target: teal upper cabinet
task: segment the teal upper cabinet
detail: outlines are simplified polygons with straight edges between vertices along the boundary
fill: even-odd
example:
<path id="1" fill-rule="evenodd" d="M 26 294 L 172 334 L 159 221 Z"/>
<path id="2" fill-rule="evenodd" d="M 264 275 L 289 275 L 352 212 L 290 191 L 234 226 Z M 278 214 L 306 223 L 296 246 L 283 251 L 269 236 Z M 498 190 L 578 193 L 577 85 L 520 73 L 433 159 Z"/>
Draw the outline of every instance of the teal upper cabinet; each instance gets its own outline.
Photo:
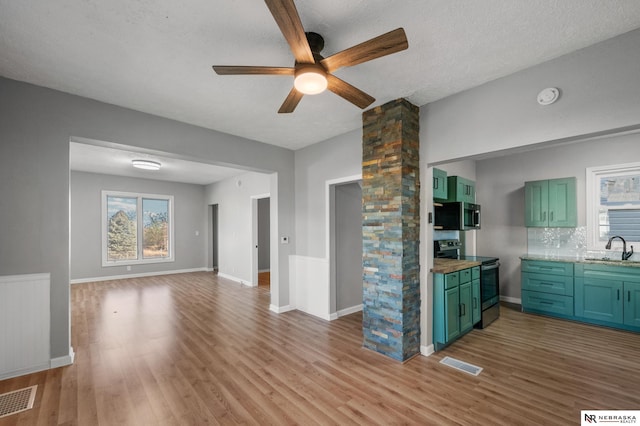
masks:
<path id="1" fill-rule="evenodd" d="M 433 198 L 440 200 L 446 200 L 448 196 L 447 187 L 447 172 L 433 167 Z"/>
<path id="2" fill-rule="evenodd" d="M 448 190 L 447 201 L 452 202 L 460 202 L 475 203 L 475 182 L 458 176 L 451 176 L 447 178 L 448 184 Z"/>
<path id="3" fill-rule="evenodd" d="M 525 226 L 530 227 L 577 227 L 576 177 L 547 180 L 525 182 Z"/>

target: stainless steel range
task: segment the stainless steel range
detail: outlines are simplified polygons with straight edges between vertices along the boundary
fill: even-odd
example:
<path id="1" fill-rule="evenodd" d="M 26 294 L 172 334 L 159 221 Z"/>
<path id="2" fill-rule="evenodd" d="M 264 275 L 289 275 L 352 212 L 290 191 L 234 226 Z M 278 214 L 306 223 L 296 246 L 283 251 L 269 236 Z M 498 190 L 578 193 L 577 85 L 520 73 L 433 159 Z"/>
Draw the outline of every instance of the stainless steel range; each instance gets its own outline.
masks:
<path id="1" fill-rule="evenodd" d="M 499 259 L 495 257 L 473 256 L 460 255 L 460 250 L 462 246 L 460 241 L 456 239 L 450 239 L 448 240 L 438 240 L 434 241 L 434 257 L 439 258 L 461 259 L 481 262 L 481 275 L 480 280 L 481 296 L 482 318 L 475 328 L 484 328 L 499 317 Z"/>

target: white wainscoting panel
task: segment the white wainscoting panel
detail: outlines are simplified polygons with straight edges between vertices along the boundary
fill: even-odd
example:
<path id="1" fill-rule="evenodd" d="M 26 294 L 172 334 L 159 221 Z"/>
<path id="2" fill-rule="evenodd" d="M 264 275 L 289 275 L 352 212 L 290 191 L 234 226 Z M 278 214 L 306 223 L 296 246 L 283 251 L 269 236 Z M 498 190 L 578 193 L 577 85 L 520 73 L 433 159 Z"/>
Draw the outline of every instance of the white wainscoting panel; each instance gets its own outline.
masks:
<path id="1" fill-rule="evenodd" d="M 329 264 L 328 259 L 294 255 L 290 255 L 290 285 L 295 286 L 295 305 L 297 309 L 323 319 L 330 320 L 330 305 L 329 298 L 330 294 L 329 285 Z"/>
<path id="2" fill-rule="evenodd" d="M 50 364 L 50 273 L 7 276 L 0 276 L 0 380 L 42 370 L 48 369 Z"/>

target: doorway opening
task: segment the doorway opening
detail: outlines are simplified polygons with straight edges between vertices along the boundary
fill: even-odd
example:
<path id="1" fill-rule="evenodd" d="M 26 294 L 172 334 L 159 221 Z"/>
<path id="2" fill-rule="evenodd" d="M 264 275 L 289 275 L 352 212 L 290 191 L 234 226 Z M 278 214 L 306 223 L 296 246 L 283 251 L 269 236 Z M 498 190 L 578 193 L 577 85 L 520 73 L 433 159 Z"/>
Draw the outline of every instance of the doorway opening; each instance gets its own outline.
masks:
<path id="1" fill-rule="evenodd" d="M 361 177 L 357 176 L 338 181 L 328 182 L 329 208 L 329 240 L 328 249 L 330 261 L 330 316 L 333 320 L 338 317 L 362 310 L 362 196 Z"/>
<path id="2" fill-rule="evenodd" d="M 209 242 L 209 251 L 210 255 L 208 261 L 208 269 L 213 271 L 214 273 L 218 272 L 219 262 L 218 258 L 219 248 L 219 244 L 218 240 L 219 236 L 218 211 L 218 204 L 214 204 L 209 206 L 209 222 L 211 225 L 211 230 Z"/>
<path id="3" fill-rule="evenodd" d="M 271 261 L 270 248 L 270 225 L 270 194 L 263 194 L 261 195 L 252 196 L 252 281 L 253 285 L 268 289 L 270 288 L 270 275 L 271 270 L 270 265 Z"/>

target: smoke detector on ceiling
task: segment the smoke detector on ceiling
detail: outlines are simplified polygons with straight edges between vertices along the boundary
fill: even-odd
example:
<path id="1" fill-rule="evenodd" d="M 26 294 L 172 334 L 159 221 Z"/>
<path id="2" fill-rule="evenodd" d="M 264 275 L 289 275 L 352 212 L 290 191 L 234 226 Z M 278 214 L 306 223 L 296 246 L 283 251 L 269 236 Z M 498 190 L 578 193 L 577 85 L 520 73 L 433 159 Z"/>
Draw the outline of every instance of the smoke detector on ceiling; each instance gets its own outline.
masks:
<path id="1" fill-rule="evenodd" d="M 557 101 L 559 97 L 560 92 L 558 88 L 551 87 L 553 88 L 546 88 L 541 91 L 537 96 L 537 102 L 541 105 L 549 105 Z"/>

